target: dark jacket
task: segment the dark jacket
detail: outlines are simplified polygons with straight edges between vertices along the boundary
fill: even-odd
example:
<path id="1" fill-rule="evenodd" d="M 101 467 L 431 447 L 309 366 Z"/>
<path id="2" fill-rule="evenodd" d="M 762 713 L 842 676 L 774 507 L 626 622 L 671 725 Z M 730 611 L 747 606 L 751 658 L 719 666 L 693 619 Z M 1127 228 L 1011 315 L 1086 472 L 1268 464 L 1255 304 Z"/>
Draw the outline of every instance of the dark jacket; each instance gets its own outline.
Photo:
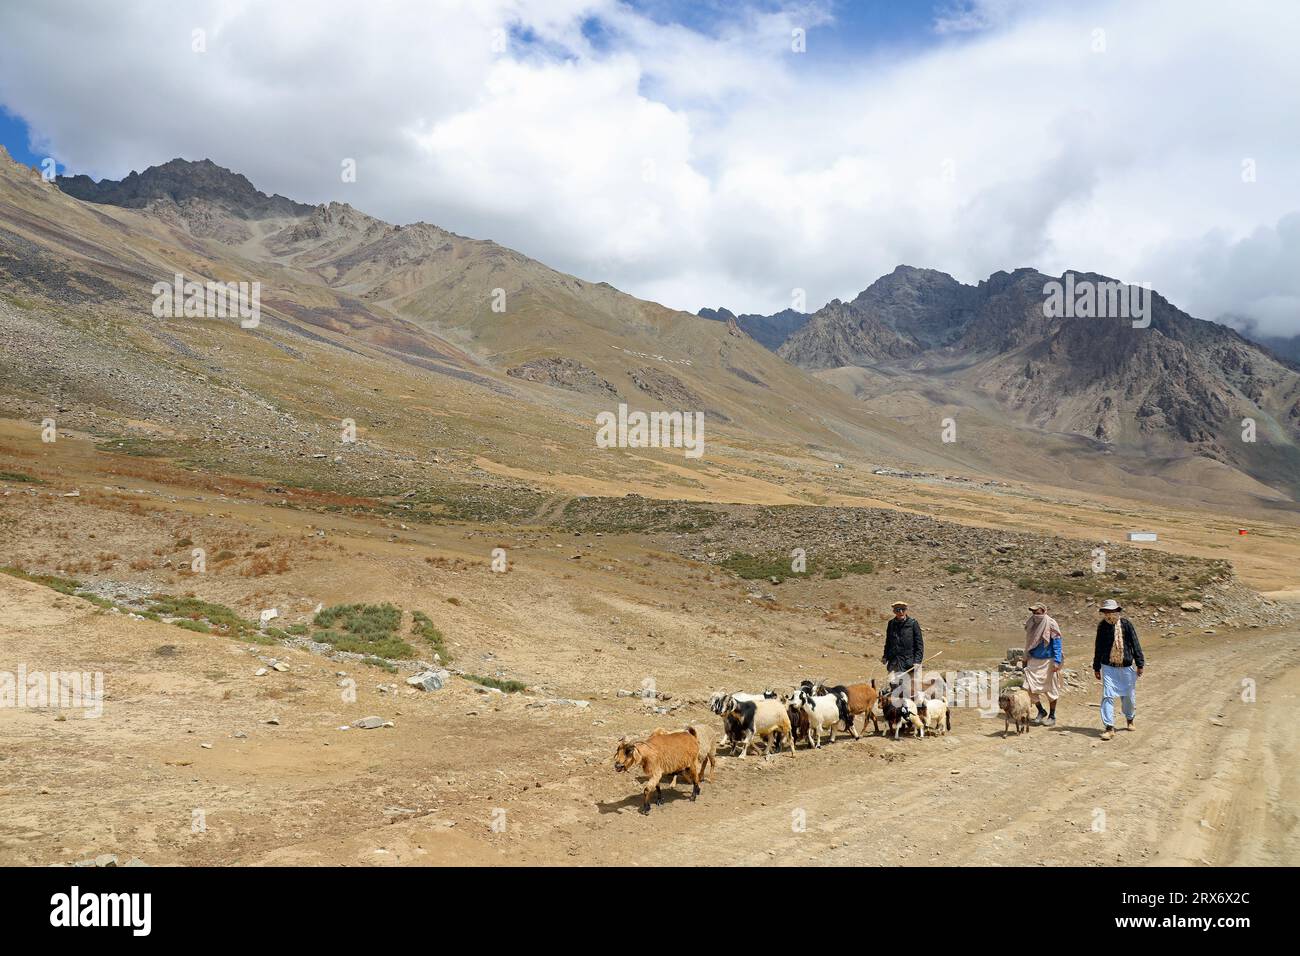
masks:
<path id="1" fill-rule="evenodd" d="M 894 670 L 904 670 L 922 662 L 924 658 L 922 630 L 918 622 L 910 616 L 906 616 L 901 620 L 892 617 L 888 622 L 884 650 L 884 658 L 888 666 Z"/>
<path id="2" fill-rule="evenodd" d="M 1124 648 L 1124 657 L 1122 666 L 1126 668 L 1136 663 L 1138 668 L 1144 668 L 1144 657 L 1135 628 L 1127 618 L 1120 617 Z M 1103 665 L 1109 663 L 1110 652 L 1113 641 L 1113 626 L 1103 619 L 1098 625 L 1093 662 L 1093 671 L 1099 671 Z"/>

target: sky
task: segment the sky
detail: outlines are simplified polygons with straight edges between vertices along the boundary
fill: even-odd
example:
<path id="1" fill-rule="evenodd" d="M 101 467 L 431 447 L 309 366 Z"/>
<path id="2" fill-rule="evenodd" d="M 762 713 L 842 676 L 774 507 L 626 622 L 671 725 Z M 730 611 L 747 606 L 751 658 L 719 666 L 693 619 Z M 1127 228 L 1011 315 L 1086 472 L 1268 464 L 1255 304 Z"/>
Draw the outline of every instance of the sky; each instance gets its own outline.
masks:
<path id="1" fill-rule="evenodd" d="M 728 0 L 379 0 L 123 2 L 0 4 L 0 142 L 24 163 L 53 158 L 60 172 L 115 178 L 177 157 L 212 160 L 248 176 L 258 188 L 307 202 L 342 201 L 394 223 L 424 220 L 468 236 L 492 239 L 569 273 L 691 312 L 705 306 L 763 313 L 851 297 L 900 263 L 940 269 L 968 283 L 1026 265 L 1054 274 L 1074 268 L 1150 284 L 1182 309 L 1270 334 L 1300 334 L 1300 4 L 1286 0 L 1072 0 L 858 0 Z M 356 182 L 342 181 L 346 160 L 356 163 Z"/>

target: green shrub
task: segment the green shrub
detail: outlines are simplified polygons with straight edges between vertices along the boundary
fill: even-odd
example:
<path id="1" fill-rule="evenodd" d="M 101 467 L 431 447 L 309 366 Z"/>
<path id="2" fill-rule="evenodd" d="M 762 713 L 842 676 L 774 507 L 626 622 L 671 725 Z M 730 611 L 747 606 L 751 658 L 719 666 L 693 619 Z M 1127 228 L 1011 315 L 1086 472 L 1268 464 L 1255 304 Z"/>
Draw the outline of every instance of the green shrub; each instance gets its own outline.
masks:
<path id="1" fill-rule="evenodd" d="M 357 604 L 337 605 L 324 609 L 315 616 L 313 623 L 323 629 L 313 634 L 313 640 L 327 643 L 341 651 L 369 654 L 392 659 L 408 659 L 417 656 L 415 649 L 396 633 L 401 624 L 402 610 L 391 603 L 377 605 Z"/>
<path id="2" fill-rule="evenodd" d="M 787 577 L 804 577 L 813 569 L 812 561 L 808 562 L 808 571 L 797 573 L 791 570 L 792 559 L 784 556 L 755 556 L 742 552 L 737 552 L 721 563 L 723 568 L 746 580 L 775 578 L 782 580 Z"/>
<path id="3" fill-rule="evenodd" d="M 439 659 L 444 662 L 451 660 L 451 654 L 445 643 L 445 637 L 439 629 L 434 626 L 430 618 L 423 611 L 414 611 L 411 632 L 427 641 L 438 655 Z"/>
<path id="4" fill-rule="evenodd" d="M 527 684 L 518 681 L 471 674 L 463 674 L 465 679 L 481 685 L 494 688 L 507 693 L 514 693 L 523 691 L 527 689 Z"/>
<path id="5" fill-rule="evenodd" d="M 853 560 L 828 564 L 824 564 L 821 559 L 810 556 L 806 557 L 805 572 L 796 572 L 791 569 L 792 559 L 789 555 L 776 554 L 763 556 L 756 556 L 738 551 L 720 565 L 745 580 L 777 578 L 778 583 L 788 578 L 803 578 L 817 573 L 829 580 L 838 580 L 847 575 L 873 574 L 874 567 L 871 562 L 864 560 Z"/>
<path id="6" fill-rule="evenodd" d="M 863 560 L 861 561 L 854 561 L 841 565 L 837 565 L 827 570 L 825 577 L 830 577 L 832 571 L 839 572 L 836 577 L 846 574 L 864 575 L 873 573 L 874 567 L 871 562 Z"/>
<path id="7" fill-rule="evenodd" d="M 389 602 L 381 605 L 367 604 L 355 604 L 337 605 L 326 608 L 316 614 L 313 622 L 317 627 L 332 628 L 336 626 L 349 633 L 360 636 L 389 634 L 397 630 L 401 623 L 402 610 Z"/>
<path id="8" fill-rule="evenodd" d="M 17 566 L 2 566 L 0 571 L 11 576 L 34 583 L 46 586 L 67 595 L 73 595 L 76 590 L 81 587 L 80 582 L 73 580 L 52 575 L 30 574 Z"/>
<path id="9" fill-rule="evenodd" d="M 233 610 L 224 606 L 189 597 L 178 597 L 167 595 L 154 595 L 148 610 L 163 617 L 185 618 L 195 622 L 205 621 L 210 625 L 209 629 L 225 635 L 259 643 L 273 643 L 259 633 L 255 624 L 239 617 Z"/>

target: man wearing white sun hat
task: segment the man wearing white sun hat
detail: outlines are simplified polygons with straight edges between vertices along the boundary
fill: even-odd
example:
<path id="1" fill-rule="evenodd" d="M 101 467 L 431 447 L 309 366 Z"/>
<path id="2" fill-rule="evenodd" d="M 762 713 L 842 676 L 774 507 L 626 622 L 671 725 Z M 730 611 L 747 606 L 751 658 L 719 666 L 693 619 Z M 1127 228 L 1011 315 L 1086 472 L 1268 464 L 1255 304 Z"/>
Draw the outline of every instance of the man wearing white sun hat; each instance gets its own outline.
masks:
<path id="1" fill-rule="evenodd" d="M 1099 608 L 1104 619 L 1098 625 L 1093 664 L 1094 676 L 1102 682 L 1101 717 L 1105 728 L 1100 739 L 1109 740 L 1114 736 L 1114 697 L 1120 696 L 1129 731 L 1134 729 L 1136 684 L 1144 670 L 1145 661 L 1135 628 L 1127 618 L 1121 617 L 1122 607 L 1113 599 L 1106 599 Z"/>

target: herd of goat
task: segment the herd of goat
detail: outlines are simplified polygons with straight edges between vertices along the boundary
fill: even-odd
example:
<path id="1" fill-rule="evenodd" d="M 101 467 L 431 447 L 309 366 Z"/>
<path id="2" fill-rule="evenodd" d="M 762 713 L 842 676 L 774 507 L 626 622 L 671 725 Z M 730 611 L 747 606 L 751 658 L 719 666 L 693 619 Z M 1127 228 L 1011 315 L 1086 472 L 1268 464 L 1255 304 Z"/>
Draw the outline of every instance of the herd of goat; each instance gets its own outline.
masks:
<path id="1" fill-rule="evenodd" d="M 944 690 L 932 683 L 914 700 L 907 696 L 898 682 L 878 689 L 876 682 L 834 686 L 805 679 L 790 695 L 715 692 L 708 703 L 711 710 L 722 718 L 723 732 L 731 754 L 744 758 L 760 740 L 768 757 L 787 748 L 793 759 L 797 740 L 805 740 L 811 749 L 820 749 L 825 732 L 833 743 L 839 728 L 858 739 L 857 718 L 862 716 L 862 734 L 871 722 L 876 733 L 892 734 L 896 742 L 903 732 L 922 738 L 927 733 L 947 733 L 951 728 L 951 711 Z M 666 777 L 674 787 L 679 774 L 692 782 L 691 801 L 696 799 L 706 772 L 711 783 L 718 742 L 710 726 L 694 723 L 678 733 L 657 729 L 644 741 L 620 740 L 615 755 L 616 772 L 640 771 L 647 778 L 640 813 L 649 814 L 652 801 L 663 804 L 661 783 Z M 998 703 L 1006 719 L 1005 733 L 1014 721 L 1017 734 L 1028 730 L 1031 703 L 1028 692 L 1018 687 L 1003 691 Z"/>

